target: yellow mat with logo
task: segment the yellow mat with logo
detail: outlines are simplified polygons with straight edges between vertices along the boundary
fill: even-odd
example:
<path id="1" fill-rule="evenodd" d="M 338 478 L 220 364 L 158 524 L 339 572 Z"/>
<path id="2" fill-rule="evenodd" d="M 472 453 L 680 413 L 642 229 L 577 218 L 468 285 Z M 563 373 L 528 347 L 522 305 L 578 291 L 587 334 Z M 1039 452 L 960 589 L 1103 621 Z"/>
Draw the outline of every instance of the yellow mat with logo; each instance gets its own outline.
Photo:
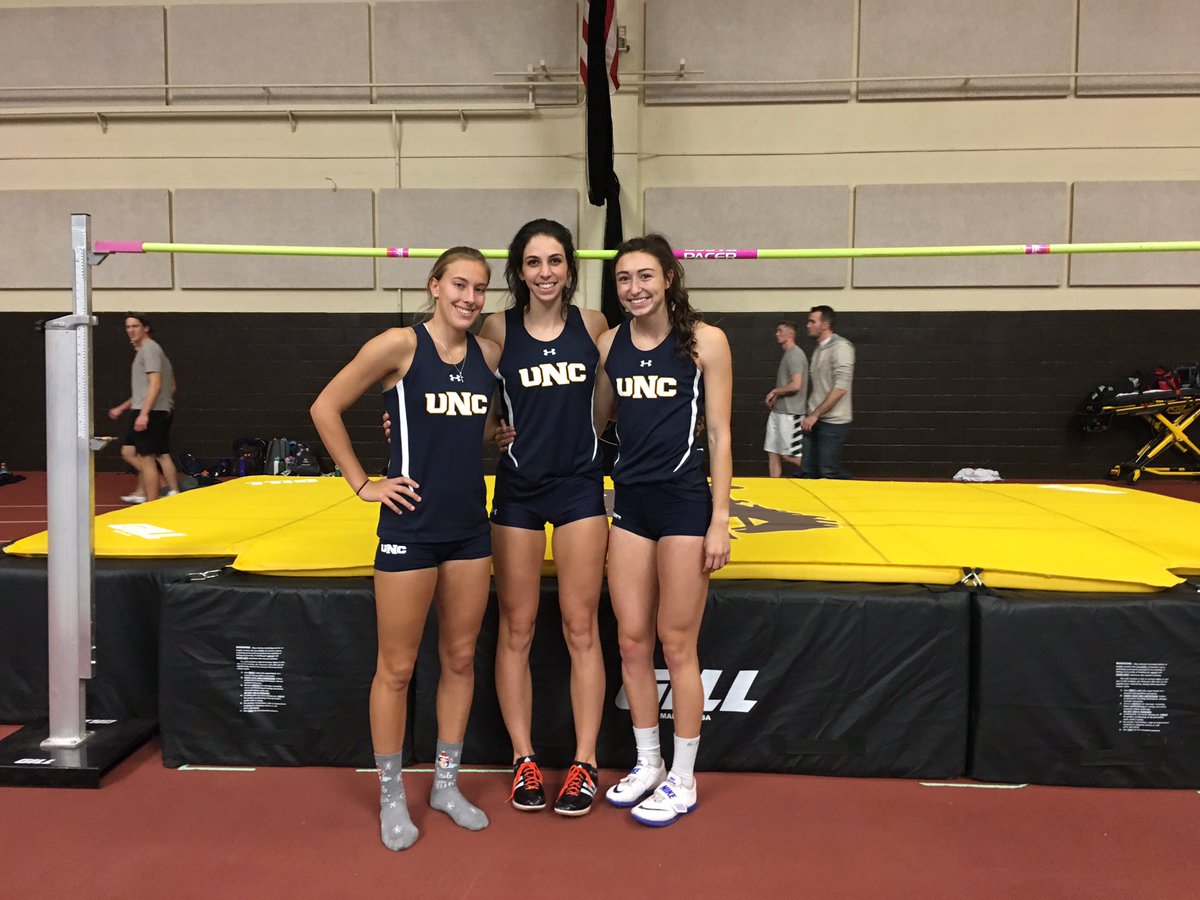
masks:
<path id="1" fill-rule="evenodd" d="M 1200 572 L 1200 505 L 1115 486 L 1083 484 L 979 484 L 769 479 L 735 479 L 731 520 L 732 558 L 717 578 L 812 580 L 955 584 L 971 569 L 989 587 L 1097 592 L 1142 592 L 1166 588 Z M 370 575 L 374 554 L 377 507 L 357 499 L 342 478 L 247 477 L 96 517 L 96 556 L 119 558 L 235 557 L 234 569 L 264 574 L 337 576 Z M 6 552 L 26 556 L 46 555 L 48 538 L 44 532 L 6 546 Z M 554 571 L 548 548 L 545 571 Z"/>

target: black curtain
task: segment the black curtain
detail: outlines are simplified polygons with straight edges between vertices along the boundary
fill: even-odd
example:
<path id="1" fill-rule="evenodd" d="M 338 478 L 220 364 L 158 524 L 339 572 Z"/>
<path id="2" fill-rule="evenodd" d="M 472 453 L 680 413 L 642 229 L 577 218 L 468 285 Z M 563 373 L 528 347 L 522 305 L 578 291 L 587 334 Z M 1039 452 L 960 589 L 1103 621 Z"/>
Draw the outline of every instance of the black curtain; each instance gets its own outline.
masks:
<path id="1" fill-rule="evenodd" d="M 592 205 L 606 207 L 604 249 L 614 249 L 624 240 L 619 197 L 620 185 L 613 167 L 613 130 L 605 45 L 608 36 L 605 26 L 607 2 L 593 2 L 588 5 L 587 82 L 587 176 L 588 198 Z M 613 264 L 605 261 L 602 276 L 601 310 L 612 326 L 622 321 L 622 312 L 617 298 Z"/>

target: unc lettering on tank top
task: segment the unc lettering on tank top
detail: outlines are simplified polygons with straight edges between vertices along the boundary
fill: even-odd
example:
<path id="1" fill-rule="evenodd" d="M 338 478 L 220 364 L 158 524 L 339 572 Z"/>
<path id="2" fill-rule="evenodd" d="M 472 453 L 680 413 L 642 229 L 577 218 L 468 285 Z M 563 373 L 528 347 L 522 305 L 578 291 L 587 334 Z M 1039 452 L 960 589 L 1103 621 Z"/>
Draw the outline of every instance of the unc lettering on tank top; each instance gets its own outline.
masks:
<path id="1" fill-rule="evenodd" d="M 702 453 L 696 443 L 696 425 L 704 403 L 703 375 L 692 359 L 679 356 L 675 351 L 676 339 L 673 333 L 651 351 L 641 351 L 633 345 L 628 320 L 619 327 L 609 351 L 605 369 L 616 392 L 618 455 L 614 463 L 613 480 L 625 484 L 671 480 L 678 473 L 698 469 Z"/>
<path id="2" fill-rule="evenodd" d="M 578 309 L 569 305 L 562 332 L 551 341 L 539 341 L 526 331 L 522 310 L 513 307 L 505 312 L 505 342 L 498 369 L 502 395 L 503 416 L 516 430 L 516 439 L 499 460 L 499 476 L 530 482 L 599 470 L 600 454 L 592 419 L 592 405 L 599 354 Z"/>
<path id="3" fill-rule="evenodd" d="M 393 389 L 384 392 L 385 406 L 393 424 L 388 477 L 406 476 L 418 482 L 421 501 L 399 516 L 381 505 L 378 536 L 389 541 L 450 541 L 472 537 L 487 530 L 482 457 L 483 432 L 495 384 L 495 375 L 488 367 L 477 340 L 469 335 L 462 365 L 446 363 L 439 355 L 435 343 L 423 324 L 413 327 L 418 341 L 409 370 Z"/>

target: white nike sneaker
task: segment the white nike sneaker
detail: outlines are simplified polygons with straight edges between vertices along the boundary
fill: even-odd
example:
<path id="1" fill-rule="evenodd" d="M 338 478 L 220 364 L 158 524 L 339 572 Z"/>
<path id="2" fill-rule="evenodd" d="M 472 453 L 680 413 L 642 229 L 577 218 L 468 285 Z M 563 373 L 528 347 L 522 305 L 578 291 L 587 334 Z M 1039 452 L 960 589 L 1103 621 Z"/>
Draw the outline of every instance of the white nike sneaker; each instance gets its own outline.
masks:
<path id="1" fill-rule="evenodd" d="M 670 825 L 695 808 L 697 801 L 697 789 L 695 780 L 690 788 L 683 785 L 676 774 L 670 773 L 650 796 L 633 808 L 631 816 L 640 823 L 652 827 L 662 827 Z"/>
<path id="2" fill-rule="evenodd" d="M 657 785 L 667 776 L 665 766 L 661 763 L 657 766 L 647 766 L 639 763 L 622 779 L 606 791 L 605 797 L 612 805 L 623 808 L 633 807 L 654 790 Z"/>
<path id="3" fill-rule="evenodd" d="M 119 498 L 123 503 L 130 504 L 138 504 L 146 502 L 146 496 L 143 494 L 134 493 L 127 495 L 123 495 Z"/>

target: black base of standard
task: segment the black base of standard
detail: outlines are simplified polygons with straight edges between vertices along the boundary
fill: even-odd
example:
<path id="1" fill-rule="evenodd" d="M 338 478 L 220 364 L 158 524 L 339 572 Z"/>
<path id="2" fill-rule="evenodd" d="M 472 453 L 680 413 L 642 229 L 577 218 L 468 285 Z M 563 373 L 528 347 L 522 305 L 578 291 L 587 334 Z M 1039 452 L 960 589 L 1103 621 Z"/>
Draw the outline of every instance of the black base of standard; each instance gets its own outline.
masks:
<path id="1" fill-rule="evenodd" d="M 158 723 L 152 720 L 88 720 L 88 737 L 77 747 L 69 749 L 45 749 L 40 745 L 49 735 L 48 720 L 38 720 L 24 727 L 0 741 L 0 786 L 54 787 L 99 789 L 101 780 L 108 772 L 151 737 L 157 729 Z"/>

